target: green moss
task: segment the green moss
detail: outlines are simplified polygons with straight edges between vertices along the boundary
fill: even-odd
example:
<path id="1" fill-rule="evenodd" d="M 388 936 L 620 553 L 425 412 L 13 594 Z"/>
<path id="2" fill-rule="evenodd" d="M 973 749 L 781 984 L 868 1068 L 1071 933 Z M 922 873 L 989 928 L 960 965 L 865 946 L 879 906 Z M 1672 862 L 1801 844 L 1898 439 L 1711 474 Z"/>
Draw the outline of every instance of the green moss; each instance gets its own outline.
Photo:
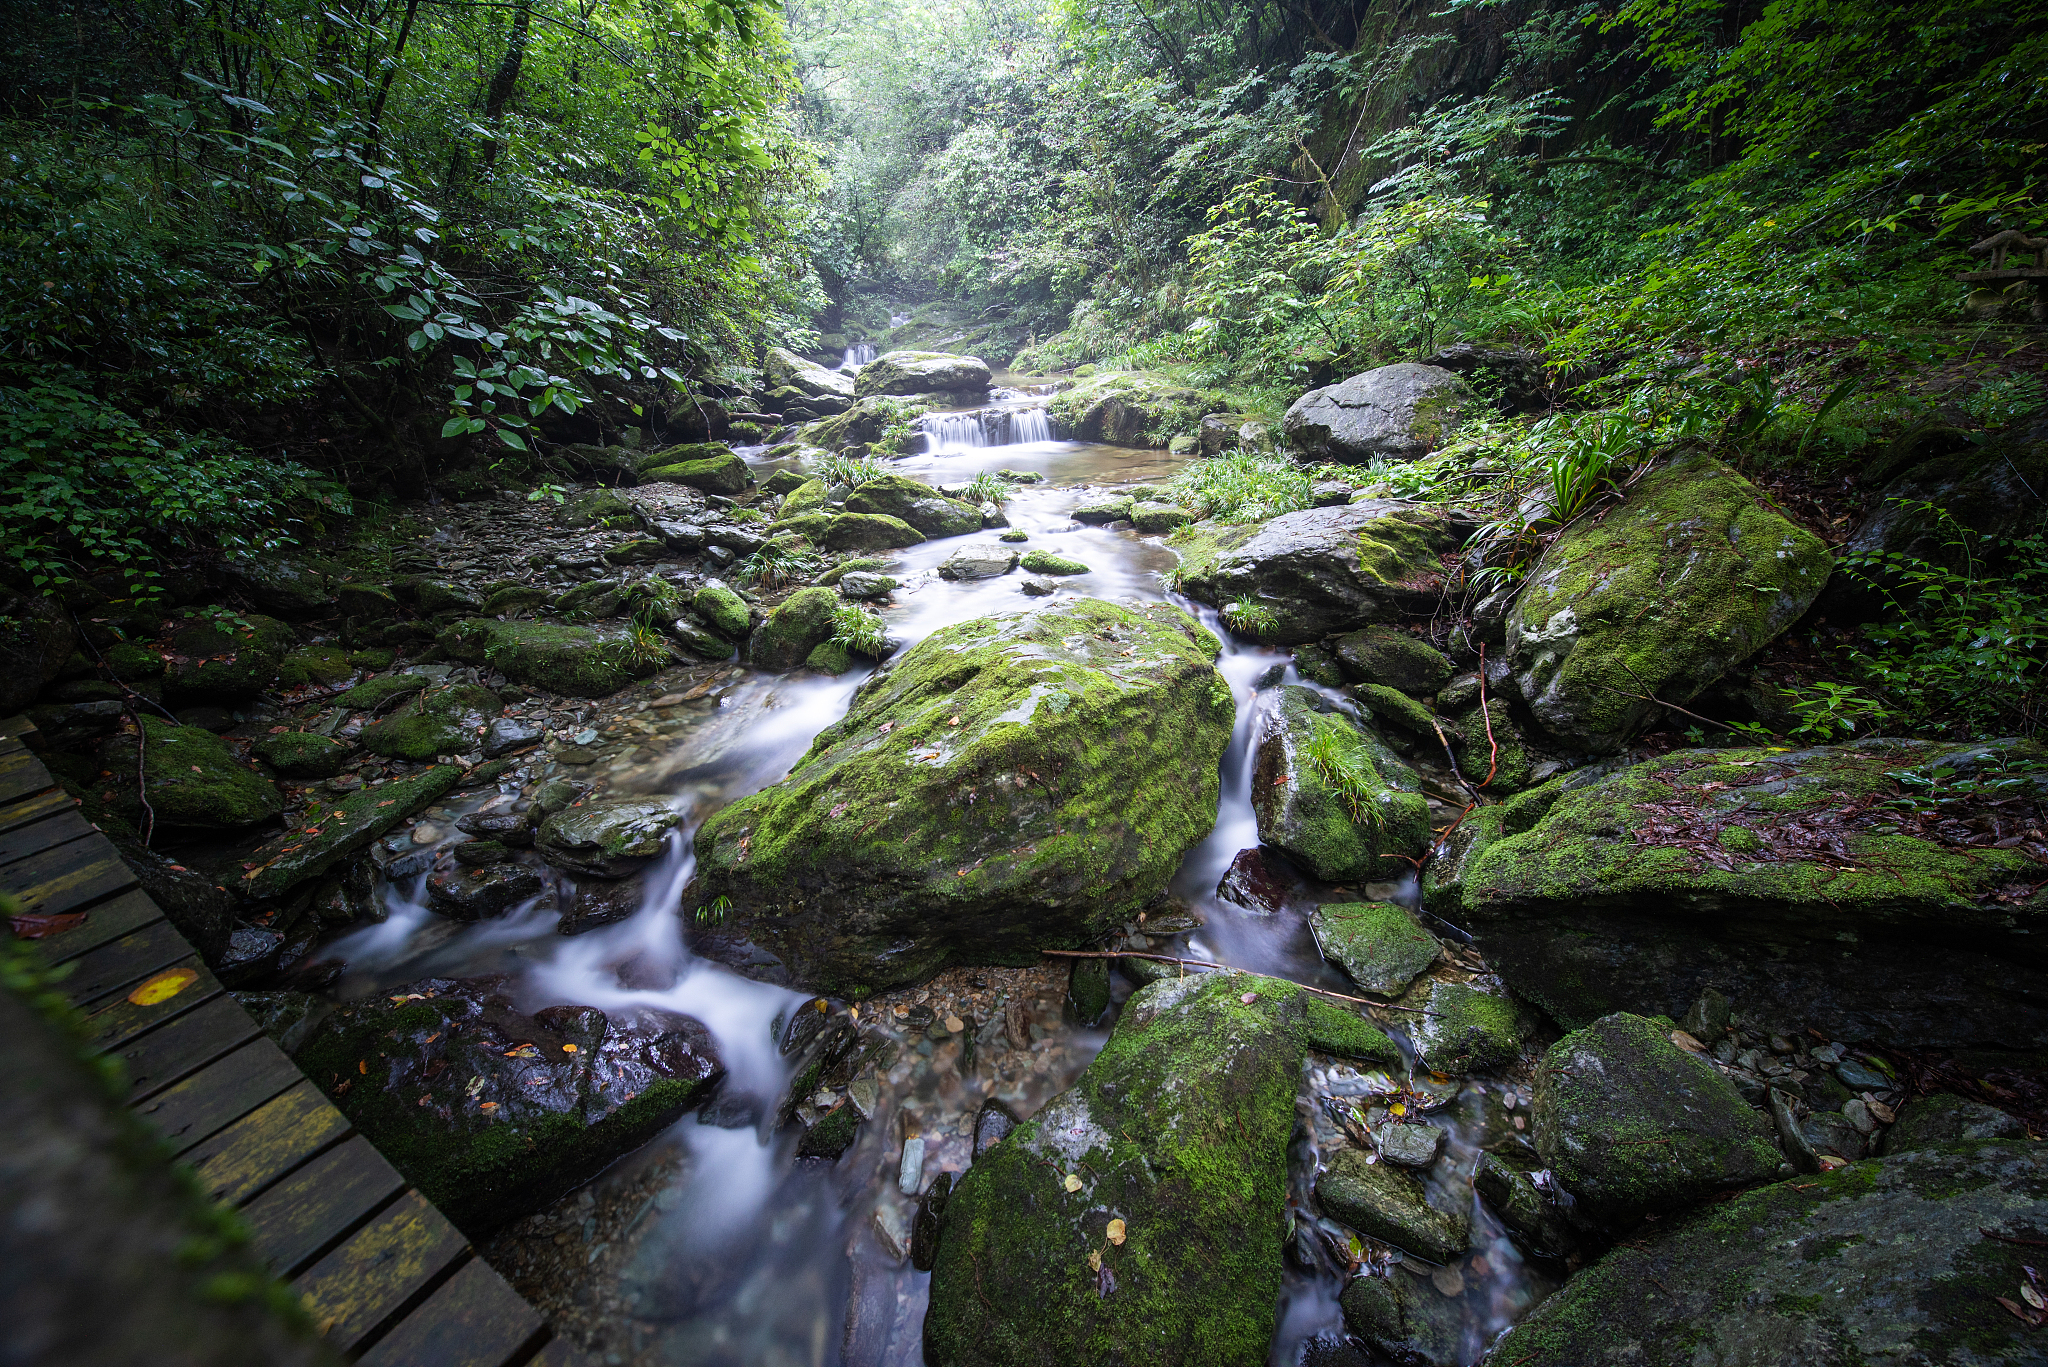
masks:
<path id="1" fill-rule="evenodd" d="M 829 490 L 825 480 L 813 478 L 798 486 L 786 495 L 779 509 L 778 520 L 785 520 L 809 513 L 819 512 L 826 508 L 829 502 Z"/>
<path id="2" fill-rule="evenodd" d="M 754 633 L 748 645 L 749 659 L 760 668 L 772 670 L 790 670 L 803 663 L 812 650 L 826 642 L 833 634 L 839 600 L 832 590 L 817 585 L 799 590 L 771 611 L 766 621 Z"/>
<path id="3" fill-rule="evenodd" d="M 1402 1068 L 1404 1060 L 1397 1045 L 1380 1029 L 1358 1012 L 1305 993 L 1301 1003 L 1303 1014 L 1303 1038 L 1309 1047 L 1324 1053 L 1370 1062 L 1386 1068 Z"/>
<path id="4" fill-rule="evenodd" d="M 925 536 L 900 518 L 882 514 L 844 513 L 833 517 L 820 535 L 811 538 L 828 550 L 876 550 L 900 548 L 921 544 Z"/>
<path id="5" fill-rule="evenodd" d="M 369 710 L 401 694 L 421 692 L 431 684 L 425 676 L 410 674 L 397 674 L 368 679 L 341 693 L 333 701 L 342 708 Z"/>
<path id="6" fill-rule="evenodd" d="M 235 830 L 276 819 L 283 811 L 283 798 L 276 785 L 244 761 L 223 738 L 199 727 L 179 727 L 143 713 L 143 788 L 157 824 L 167 827 L 206 830 Z M 111 775 L 110 806 L 132 824 L 149 818 L 135 794 L 136 741 L 125 735 L 108 746 L 107 769 Z"/>
<path id="7" fill-rule="evenodd" d="M 348 661 L 345 649 L 336 643 L 302 647 L 283 658 L 278 669 L 278 684 L 288 688 L 316 684 L 330 685 L 341 681 L 354 672 Z"/>
<path id="8" fill-rule="evenodd" d="M 1021 567 L 1029 573 L 1059 575 L 1078 575 L 1090 573 L 1090 567 L 1083 563 L 1045 550 L 1034 550 L 1024 554 L 1019 561 Z"/>
<path id="9" fill-rule="evenodd" d="M 436 639 L 449 654 L 468 663 L 486 663 L 521 683 L 571 697 L 602 698 L 658 671 L 661 663 L 630 649 L 621 631 L 541 622 L 499 622 L 486 619 L 471 619 L 455 623 Z"/>
<path id="10" fill-rule="evenodd" d="M 853 667 L 854 661 L 851 653 L 846 646 L 836 641 L 827 640 L 812 648 L 804 660 L 805 667 L 825 674 L 836 675 L 843 674 Z"/>
<path id="11" fill-rule="evenodd" d="M 342 860 L 362 850 L 406 818 L 445 794 L 464 776 L 459 766 L 439 766 L 405 779 L 365 787 L 324 812 L 315 825 L 291 829 L 256 852 L 242 875 L 242 892 L 253 898 L 273 897 L 327 872 Z"/>
<path id="12" fill-rule="evenodd" d="M 292 778 L 329 778 L 339 773 L 351 751 L 346 743 L 313 733 L 288 731 L 281 734 L 263 737 L 252 749 L 257 758 L 281 774 Z"/>
<path id="13" fill-rule="evenodd" d="M 125 641 L 116 641 L 105 647 L 102 653 L 107 668 L 118 679 L 131 682 L 161 676 L 165 670 L 165 663 L 161 654 L 156 650 Z"/>
<path id="14" fill-rule="evenodd" d="M 354 650 L 349 656 L 349 663 L 354 667 L 361 670 L 387 670 L 395 660 L 394 651 L 379 646 Z"/>
<path id="15" fill-rule="evenodd" d="M 1443 952 L 1441 944 L 1404 908 L 1388 903 L 1337 903 L 1317 905 L 1309 916 L 1318 944 L 1325 956 L 1341 965 L 1352 981 L 1365 991 L 1382 996 L 1398 995 Z"/>
<path id="16" fill-rule="evenodd" d="M 1441 747 L 1435 719 L 1428 708 L 1407 695 L 1390 686 L 1367 683 L 1354 686 L 1353 692 L 1369 718 L 1405 732 L 1417 740 Z M 1451 739 L 1453 745 L 1462 748 L 1465 737 L 1450 734 L 1449 728 L 1445 728 L 1447 738 Z"/>
<path id="17" fill-rule="evenodd" d="M 418 698 L 368 725 L 360 734 L 360 743 L 373 754 L 412 761 L 430 760 L 440 755 L 469 753 L 479 746 L 485 725 L 503 710 L 502 702 L 492 691 L 473 684 L 429 689 Z"/>
<path id="18" fill-rule="evenodd" d="M 1261 840 L 1281 850 L 1315 876 L 1331 883 L 1389 877 L 1398 871 L 1399 857 L 1419 855 L 1429 845 L 1429 814 L 1413 771 L 1379 741 L 1342 716 L 1319 712 L 1324 700 L 1310 689 L 1294 686 L 1284 689 L 1271 725 L 1255 754 L 1252 795 Z"/>
<path id="19" fill-rule="evenodd" d="M 563 520 L 572 526 L 631 526 L 637 522 L 637 508 L 631 501 L 614 489 L 600 488 L 580 494 L 569 500 L 563 511 Z"/>
<path id="20" fill-rule="evenodd" d="M 283 657 L 295 648 L 296 636 L 284 623 L 256 614 L 218 618 L 188 617 L 171 632 L 165 675 L 166 694 L 175 701 L 233 702 L 252 697 L 272 684 Z"/>
<path id="21" fill-rule="evenodd" d="M 1405 1004 L 1419 1007 L 1428 1014 L 1415 1017 L 1409 1033 L 1422 1063 L 1435 1072 L 1454 1075 L 1497 1068 L 1518 1058 L 1530 1025 L 1523 1012 L 1503 991 L 1487 991 L 1468 983 L 1431 981 L 1403 1000 Z"/>
<path id="22" fill-rule="evenodd" d="M 482 602 L 482 613 L 492 616 L 502 616 L 533 609 L 547 602 L 549 596 L 546 591 L 536 586 L 520 584 L 503 587 L 494 591 Z"/>
<path id="23" fill-rule="evenodd" d="M 751 619 L 749 605 L 736 591 L 724 585 L 713 584 L 699 589 L 692 600 L 691 606 L 696 615 L 715 631 L 730 640 L 741 641 L 747 637 L 751 629 Z"/>

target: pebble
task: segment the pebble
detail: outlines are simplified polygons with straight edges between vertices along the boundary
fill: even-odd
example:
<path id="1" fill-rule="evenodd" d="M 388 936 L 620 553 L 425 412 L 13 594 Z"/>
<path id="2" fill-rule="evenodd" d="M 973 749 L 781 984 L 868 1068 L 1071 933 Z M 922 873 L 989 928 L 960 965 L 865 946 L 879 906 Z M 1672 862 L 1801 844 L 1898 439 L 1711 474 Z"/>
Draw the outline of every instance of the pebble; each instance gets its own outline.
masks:
<path id="1" fill-rule="evenodd" d="M 1836 1075 L 1844 1085 L 1855 1091 L 1868 1091 L 1889 1090 L 1893 1084 L 1890 1079 L 1871 1067 L 1854 1059 L 1845 1059 L 1836 1066 Z"/>
<path id="2" fill-rule="evenodd" d="M 921 1190 L 925 1147 L 925 1140 L 920 1137 L 905 1140 L 899 1167 L 898 1190 L 906 1196 L 917 1196 Z"/>
<path id="3" fill-rule="evenodd" d="M 420 846 L 435 844 L 442 838 L 443 832 L 437 827 L 427 823 L 421 823 L 413 828 L 411 835 L 412 844 Z"/>
<path id="4" fill-rule="evenodd" d="M 1842 1114 L 1858 1132 L 1866 1136 L 1875 1132 L 1878 1127 L 1877 1122 L 1864 1102 L 1860 1099 L 1853 1099 L 1841 1106 Z"/>

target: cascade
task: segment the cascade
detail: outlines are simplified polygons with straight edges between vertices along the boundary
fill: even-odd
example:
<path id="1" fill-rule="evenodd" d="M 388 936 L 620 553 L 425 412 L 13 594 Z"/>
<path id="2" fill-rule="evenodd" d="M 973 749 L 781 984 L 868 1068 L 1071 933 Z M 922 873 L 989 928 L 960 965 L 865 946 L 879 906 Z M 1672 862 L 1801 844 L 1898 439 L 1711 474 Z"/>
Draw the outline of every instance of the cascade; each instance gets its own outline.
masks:
<path id="1" fill-rule="evenodd" d="M 871 343 L 861 342 L 845 348 L 840 369 L 847 371 L 855 371 L 876 359 L 877 353 L 876 349 Z"/>

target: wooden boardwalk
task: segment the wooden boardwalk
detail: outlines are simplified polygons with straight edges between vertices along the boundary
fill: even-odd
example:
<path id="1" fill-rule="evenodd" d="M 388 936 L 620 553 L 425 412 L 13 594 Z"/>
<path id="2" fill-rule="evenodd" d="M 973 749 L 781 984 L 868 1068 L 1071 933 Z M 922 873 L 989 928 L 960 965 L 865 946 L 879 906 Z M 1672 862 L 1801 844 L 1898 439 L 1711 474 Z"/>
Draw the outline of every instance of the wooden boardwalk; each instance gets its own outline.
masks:
<path id="1" fill-rule="evenodd" d="M 123 1061 L 130 1084 L 129 1106 L 157 1130 L 218 1200 L 237 1208 L 254 1231 L 255 1250 L 300 1297 L 331 1347 L 367 1367 L 579 1367 L 587 1357 L 552 1333 L 538 1313 L 474 1253 L 467 1240 L 397 1172 L 253 1022 L 141 888 L 111 842 L 83 817 L 32 752 L 33 729 L 20 718 L 0 721 L 0 889 L 20 901 L 22 914 L 81 918 L 35 943 L 50 962 L 72 966 L 61 986 L 87 1017 L 95 1045 Z"/>

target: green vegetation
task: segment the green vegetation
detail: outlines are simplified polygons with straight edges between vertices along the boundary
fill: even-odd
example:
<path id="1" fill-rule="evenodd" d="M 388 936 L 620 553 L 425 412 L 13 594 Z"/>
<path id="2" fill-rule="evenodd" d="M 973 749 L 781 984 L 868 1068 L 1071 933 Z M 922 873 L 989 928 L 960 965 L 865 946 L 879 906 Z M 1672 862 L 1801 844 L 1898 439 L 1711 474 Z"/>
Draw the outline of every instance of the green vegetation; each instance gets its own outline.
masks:
<path id="1" fill-rule="evenodd" d="M 836 610 L 831 641 L 855 653 L 875 659 L 883 658 L 890 652 L 884 624 L 879 616 L 856 604 L 846 604 Z"/>

